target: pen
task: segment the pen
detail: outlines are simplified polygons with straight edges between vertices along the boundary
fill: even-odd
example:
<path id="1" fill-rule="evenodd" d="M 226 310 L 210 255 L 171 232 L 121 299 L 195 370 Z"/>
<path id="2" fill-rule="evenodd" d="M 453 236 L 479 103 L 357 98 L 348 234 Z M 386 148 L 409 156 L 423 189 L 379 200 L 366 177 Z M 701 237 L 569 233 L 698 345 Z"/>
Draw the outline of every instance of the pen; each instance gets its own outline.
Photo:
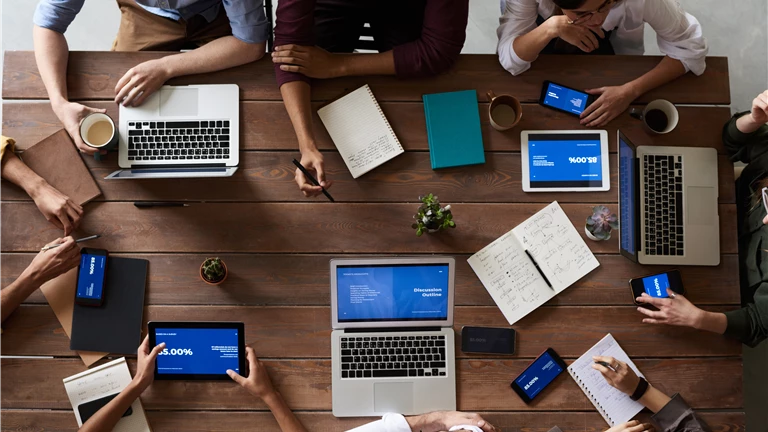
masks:
<path id="1" fill-rule="evenodd" d="M 94 235 L 90 236 L 75 240 L 75 243 L 79 243 L 99 238 L 102 237 L 99 235 Z M 44 246 L 41 250 L 42 251 L 46 251 L 60 246 L 62 244 L 61 243 L 57 244 L 48 246 Z"/>
<path id="2" fill-rule="evenodd" d="M 293 164 L 297 166 L 297 167 L 310 181 L 312 183 L 316 186 L 321 186 L 323 194 L 332 202 L 336 202 L 333 198 L 319 183 L 309 172 L 302 164 L 295 159 L 293 159 Z"/>
<path id="3" fill-rule="evenodd" d="M 188 207 L 189 205 L 184 203 L 178 202 L 165 202 L 149 201 L 144 202 L 134 202 L 134 206 L 138 208 L 166 207 Z"/>
<path id="4" fill-rule="evenodd" d="M 547 285 L 551 288 L 553 288 L 550 282 L 543 272 L 538 264 L 528 250 L 525 250 L 526 255 L 527 255 L 533 264 L 544 280 Z"/>
<path id="5" fill-rule="evenodd" d="M 607 362 L 601 361 L 595 361 L 595 364 L 599 364 L 609 369 L 614 370 Z"/>

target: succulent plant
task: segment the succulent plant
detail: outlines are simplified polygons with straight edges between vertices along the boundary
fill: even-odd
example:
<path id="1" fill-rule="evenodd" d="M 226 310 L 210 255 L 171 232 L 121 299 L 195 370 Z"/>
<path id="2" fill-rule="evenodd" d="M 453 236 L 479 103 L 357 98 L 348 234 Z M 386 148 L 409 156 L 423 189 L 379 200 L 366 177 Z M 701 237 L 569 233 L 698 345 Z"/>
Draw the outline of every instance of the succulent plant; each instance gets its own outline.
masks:
<path id="1" fill-rule="evenodd" d="M 619 229 L 619 223 L 617 215 L 613 213 L 604 205 L 599 205 L 594 207 L 593 208 L 593 214 L 586 219 L 586 228 L 589 233 L 598 240 L 606 240 L 610 239 L 612 229 Z"/>
<path id="2" fill-rule="evenodd" d="M 202 275 L 206 281 L 214 283 L 222 281 L 225 277 L 227 273 L 227 270 L 225 265 L 220 258 L 208 258 L 203 262 L 202 266 Z"/>
<path id="3" fill-rule="evenodd" d="M 413 217 L 416 221 L 411 227 L 416 230 L 416 236 L 421 236 L 424 232 L 437 231 L 443 229 L 456 227 L 451 211 L 451 205 L 441 207 L 437 196 L 430 194 L 423 196 L 419 196 L 419 199 L 422 203 L 418 209 L 417 214 Z"/>

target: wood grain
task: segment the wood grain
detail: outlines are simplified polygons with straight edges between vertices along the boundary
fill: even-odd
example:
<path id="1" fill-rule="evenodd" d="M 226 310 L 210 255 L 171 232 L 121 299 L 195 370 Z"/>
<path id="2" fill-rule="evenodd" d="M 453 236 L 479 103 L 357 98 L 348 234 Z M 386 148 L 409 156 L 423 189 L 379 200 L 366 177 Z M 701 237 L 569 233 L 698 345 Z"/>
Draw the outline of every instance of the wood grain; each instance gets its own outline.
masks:
<path id="1" fill-rule="evenodd" d="M 514 78 L 499 65 L 497 55 L 476 55 L 466 54 L 461 56 L 451 70 L 435 77 L 407 80 L 384 76 L 352 77 L 314 81 L 312 89 L 312 99 L 320 101 L 332 99 L 368 83 L 380 101 L 421 101 L 421 94 L 470 89 L 478 90 L 478 97 L 485 98 L 486 91 L 494 90 L 496 94 L 509 93 L 526 102 L 538 101 L 542 81 L 557 77 L 565 85 L 583 89 L 624 84 L 642 75 L 656 66 L 662 58 L 654 56 L 540 56 L 528 72 Z M 71 100 L 94 99 L 113 99 L 115 85 L 128 69 L 142 62 L 163 57 L 168 53 L 148 52 L 93 52 L 71 51 L 69 57 L 67 76 L 68 95 Z M 730 104 L 727 58 L 721 57 L 708 57 L 706 71 L 699 78 L 689 73 L 642 96 L 641 102 L 664 98 L 674 103 L 703 104 Z M 239 84 L 241 100 L 282 100 L 275 80 L 272 62 L 265 60 L 215 73 L 182 77 L 171 80 L 168 84 Z M 3 99 L 46 99 L 47 95 L 31 51 L 10 51 L 5 54 L 3 77 Z"/>
<path id="2" fill-rule="evenodd" d="M 678 106 L 680 120 L 677 128 L 668 134 L 660 135 L 647 132 L 640 121 L 630 117 L 628 110 L 615 119 L 604 129 L 608 131 L 610 150 L 616 152 L 616 131 L 620 130 L 637 145 L 699 146 L 716 148 L 719 152 L 724 153 L 721 135 L 722 126 L 730 119 L 730 110 L 726 107 L 712 107 Z M 282 101 L 269 101 L 263 102 L 243 101 L 240 106 L 241 112 L 241 150 L 286 150 L 298 152 L 297 139 Z M 479 104 L 483 140 L 486 151 L 520 151 L 520 130 L 559 130 L 588 129 L 580 126 L 576 117 L 530 103 L 524 104 L 522 121 L 512 131 L 500 132 L 492 128 L 488 119 L 488 104 L 484 101 Z M 23 150 L 57 131 L 62 127 L 47 102 L 15 102 L 3 104 L 3 134 L 16 138 L 18 148 Z M 406 150 L 429 150 L 423 105 L 420 101 L 407 103 L 395 102 L 382 102 L 381 107 L 402 144 Z M 335 147 L 316 113 L 320 103 L 313 103 L 313 120 L 314 133 L 318 147 L 323 150 L 333 150 Z M 88 106 L 106 109 L 108 114 L 116 120 L 120 117 L 118 108 L 113 102 L 95 101 L 85 101 Z"/>
<path id="3" fill-rule="evenodd" d="M 128 256 L 150 260 L 152 266 L 146 293 L 148 304 L 157 305 L 233 305 L 308 306 L 325 306 L 330 304 L 329 273 L 329 255 L 280 255 L 230 254 L 220 255 L 230 270 L 226 284 L 214 288 L 199 279 L 198 270 L 207 255 L 197 254 L 129 254 Z M 662 266 L 649 267 L 636 264 L 619 255 L 598 255 L 599 267 L 548 302 L 550 306 L 607 305 L 632 305 L 628 287 L 628 279 L 674 268 Z M 723 255 L 721 263 L 718 267 L 679 267 L 689 300 L 700 305 L 739 305 L 740 299 L 737 287 L 738 255 Z M 455 304 L 461 306 L 495 306 L 494 302 L 466 261 L 469 255 L 456 255 Z M 32 260 L 34 254 L 14 254 L 3 254 L 1 285 L 6 286 L 15 280 Z M 47 303 L 41 292 L 37 291 L 25 301 L 32 304 Z"/>
<path id="4" fill-rule="evenodd" d="M 236 412 L 192 411 L 150 411 L 146 412 L 150 424 L 154 432 L 173 431 L 198 432 L 242 430 L 244 425 L 252 425 L 262 432 L 280 432 L 279 428 L 271 413 L 258 411 Z M 594 432 L 603 431 L 607 424 L 597 412 L 480 412 L 479 414 L 498 429 L 507 432 L 547 432 L 552 426 L 557 425 L 565 432 Z M 0 414 L 1 432 L 33 431 L 44 432 L 48 431 L 71 432 L 77 431 L 77 424 L 72 411 L 18 410 L 3 410 Z M 314 432 L 337 432 L 347 430 L 375 420 L 371 418 L 336 418 L 325 412 L 298 412 L 297 417 L 308 430 Z M 744 432 L 745 417 L 743 413 L 735 412 L 701 412 L 700 415 L 714 432 Z"/>
<path id="5" fill-rule="evenodd" d="M 410 226 L 415 209 L 414 204 L 389 204 L 279 203 L 261 204 L 203 203 L 181 208 L 136 209 L 130 202 L 90 203 L 77 234 L 101 234 L 102 238 L 89 243 L 89 247 L 104 248 L 114 252 L 184 252 L 220 253 L 231 252 L 328 253 L 475 253 L 541 209 L 543 205 L 525 204 L 457 204 L 448 196 L 441 196 L 443 203 L 453 203 L 452 209 L 457 228 L 434 235 L 416 236 Z M 2 203 L 2 252 L 37 251 L 43 245 L 59 236 L 61 232 L 46 220 L 31 202 Z M 720 223 L 721 253 L 736 254 L 735 205 L 720 205 Z M 563 209 L 580 234 L 584 237 L 583 223 L 594 204 L 562 204 Z M 594 253 L 618 253 L 617 233 L 609 241 L 587 243 Z M 26 221 L 21 227 L 16 221 Z"/>
<path id="6" fill-rule="evenodd" d="M 529 365 L 530 360 L 462 360 L 457 362 L 457 409 L 465 411 L 529 410 L 534 411 L 595 411 L 590 402 L 567 373 L 563 374 L 530 405 L 525 404 L 509 389 L 509 382 Z M 638 359 L 634 362 L 653 385 L 670 395 L 679 392 L 694 409 L 742 409 L 741 360 L 731 358 L 699 358 L 693 359 Z M 70 405 L 60 380 L 85 369 L 80 359 L 4 359 L 0 360 L 3 372 L 1 399 L 3 409 L 69 409 Z M 214 382 L 156 381 L 141 397 L 147 410 L 224 410 L 265 409 L 264 404 L 247 395 L 244 390 L 229 382 Z M 329 360 L 266 360 L 265 364 L 274 385 L 294 410 L 331 410 L 331 366 Z M 135 360 L 129 360 L 130 370 L 135 371 Z"/>
<path id="7" fill-rule="evenodd" d="M 534 358 L 549 347 L 553 347 L 562 357 L 579 357 L 607 333 L 611 332 L 630 356 L 678 357 L 741 356 L 741 345 L 737 342 L 712 333 L 698 331 L 691 328 L 646 325 L 642 324 L 642 316 L 634 306 L 578 307 L 540 307 L 513 326 L 518 332 L 515 357 Z M 143 321 L 218 321 L 224 319 L 245 323 L 247 343 L 252 344 L 258 355 L 267 358 L 322 358 L 330 356 L 331 315 L 329 307 L 217 306 L 147 306 Z M 51 309 L 45 305 L 22 305 L 3 325 L 3 355 L 73 356 L 68 340 Z M 509 325 L 497 307 L 466 307 L 455 307 L 454 313 L 456 346 L 460 347 L 460 332 L 463 325 L 476 326 L 505 327 Z M 457 348 L 456 355 L 460 357 L 479 357 L 475 354 L 465 354 Z M 706 307 L 713 311 L 731 310 L 736 307 Z M 623 288 L 622 297 L 629 298 Z M 573 325 L 588 322 L 588 326 Z"/>

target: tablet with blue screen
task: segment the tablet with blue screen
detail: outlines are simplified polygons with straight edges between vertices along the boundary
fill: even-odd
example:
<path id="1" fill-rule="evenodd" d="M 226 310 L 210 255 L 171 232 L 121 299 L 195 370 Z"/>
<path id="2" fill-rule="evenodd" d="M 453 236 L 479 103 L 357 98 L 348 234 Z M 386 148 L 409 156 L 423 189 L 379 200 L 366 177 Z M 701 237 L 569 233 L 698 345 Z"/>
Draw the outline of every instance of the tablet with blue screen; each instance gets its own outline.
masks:
<path id="1" fill-rule="evenodd" d="M 522 131 L 521 136 L 521 158 L 523 192 L 563 192 L 608 191 L 610 187 L 608 142 L 607 130 L 579 130 L 577 131 Z"/>

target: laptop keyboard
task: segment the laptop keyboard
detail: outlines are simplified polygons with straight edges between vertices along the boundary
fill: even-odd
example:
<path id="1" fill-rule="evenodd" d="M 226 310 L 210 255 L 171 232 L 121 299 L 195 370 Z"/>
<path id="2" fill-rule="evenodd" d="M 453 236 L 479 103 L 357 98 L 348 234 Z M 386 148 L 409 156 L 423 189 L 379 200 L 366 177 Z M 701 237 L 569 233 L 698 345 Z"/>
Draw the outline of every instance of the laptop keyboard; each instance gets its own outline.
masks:
<path id="1" fill-rule="evenodd" d="M 684 251 L 683 178 L 683 163 L 682 156 L 652 155 L 644 155 L 645 222 L 645 251 L 646 255 L 679 256 L 684 255 Z"/>
<path id="2" fill-rule="evenodd" d="M 355 378 L 414 377 L 435 377 L 446 376 L 446 344 L 445 335 L 421 336 L 341 337 L 341 377 L 346 379 Z"/>
<path id="3" fill-rule="evenodd" d="M 145 121 L 133 121 L 128 123 L 128 160 L 135 161 L 160 160 L 220 160 L 224 161 L 230 158 L 230 122 L 226 120 L 213 120 L 209 121 L 177 121 L 167 122 Z"/>

